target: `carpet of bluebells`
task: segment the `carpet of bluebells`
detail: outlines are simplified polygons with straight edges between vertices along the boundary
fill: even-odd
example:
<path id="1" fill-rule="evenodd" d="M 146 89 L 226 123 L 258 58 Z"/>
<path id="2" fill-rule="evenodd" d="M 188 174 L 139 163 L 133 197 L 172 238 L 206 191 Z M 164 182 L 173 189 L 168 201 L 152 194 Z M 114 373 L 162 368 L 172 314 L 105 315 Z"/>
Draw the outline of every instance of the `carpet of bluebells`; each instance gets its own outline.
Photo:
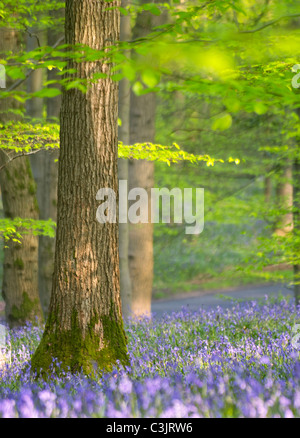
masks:
<path id="1" fill-rule="evenodd" d="M 131 362 L 131 366 L 125 369 L 119 368 L 98 378 L 96 372 L 91 376 L 64 374 L 59 377 L 53 372 L 50 381 L 34 380 L 29 369 L 30 358 L 42 335 L 42 329 L 29 325 L 8 332 L 7 353 L 11 352 L 11 362 L 0 368 L 0 417 L 106 417 L 111 418 L 150 417 L 173 418 L 210 417 L 300 417 L 300 348 L 291 341 L 296 339 L 293 329 L 300 320 L 300 307 L 296 310 L 294 302 L 283 299 L 272 301 L 266 298 L 261 302 L 234 303 L 233 307 L 226 309 L 216 308 L 192 313 L 185 309 L 180 312 L 167 315 L 160 319 L 145 319 L 141 321 L 131 321 L 126 324 Z"/>

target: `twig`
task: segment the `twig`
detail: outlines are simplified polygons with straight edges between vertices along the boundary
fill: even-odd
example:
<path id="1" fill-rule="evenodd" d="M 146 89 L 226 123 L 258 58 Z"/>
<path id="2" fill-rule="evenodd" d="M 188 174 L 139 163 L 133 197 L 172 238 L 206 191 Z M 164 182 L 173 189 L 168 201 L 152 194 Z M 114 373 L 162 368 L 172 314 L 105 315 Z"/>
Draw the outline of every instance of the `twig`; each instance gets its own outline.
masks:
<path id="1" fill-rule="evenodd" d="M 15 155 L 11 158 L 10 158 L 1 166 L 0 167 L 0 172 L 11 162 L 17 158 L 18 158 L 35 154 L 46 149 L 36 149 L 36 150 L 28 152 L 23 152 L 19 154 Z M 2 152 L 4 152 L 3 150 Z"/>
<path id="2" fill-rule="evenodd" d="M 283 16 L 264 24 L 256 29 L 250 30 L 239 31 L 239 33 L 243 33 L 245 34 L 250 33 L 254 33 L 262 30 L 274 24 L 275 24 L 284 19 L 295 18 L 300 17 L 300 14 L 289 14 L 291 15 L 287 15 Z"/>
<path id="3" fill-rule="evenodd" d="M 7 92 L 11 92 L 12 91 L 18 87 L 27 80 L 30 75 L 36 70 L 32 69 L 26 73 L 25 78 L 21 79 L 17 81 L 13 84 L 12 85 L 7 91 Z M 55 49 L 64 39 L 64 35 L 57 40 L 57 41 L 52 47 L 52 49 Z M 44 55 L 41 59 L 42 59 L 46 56 Z"/>
<path id="4" fill-rule="evenodd" d="M 36 38 L 37 43 L 39 48 L 41 47 L 39 39 L 37 35 L 38 34 L 32 34 L 29 30 L 27 26 L 25 26 L 25 30 L 31 38 Z"/>

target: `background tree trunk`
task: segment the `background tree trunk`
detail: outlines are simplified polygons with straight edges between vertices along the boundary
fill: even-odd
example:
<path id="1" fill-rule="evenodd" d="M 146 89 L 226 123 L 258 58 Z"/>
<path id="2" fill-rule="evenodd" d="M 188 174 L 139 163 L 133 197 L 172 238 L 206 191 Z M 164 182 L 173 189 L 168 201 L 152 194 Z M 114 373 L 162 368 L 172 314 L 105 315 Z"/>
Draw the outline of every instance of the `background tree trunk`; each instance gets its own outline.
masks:
<path id="1" fill-rule="evenodd" d="M 123 364 L 129 364 L 121 310 L 119 276 L 118 223 L 100 224 L 96 219 L 96 214 L 99 203 L 95 197 L 100 188 L 110 187 L 118 194 L 117 161 L 118 152 L 117 133 L 118 95 L 118 84 L 109 78 L 103 78 L 90 85 L 86 94 L 74 88 L 63 93 L 61 116 L 60 160 L 59 161 L 57 227 L 54 273 L 49 315 L 42 340 L 32 359 L 32 366 L 39 374 L 43 369 L 46 374 L 55 356 L 61 362 L 60 369 L 70 368 L 72 372 L 81 370 L 88 374 L 97 366 L 110 371 L 118 359 Z M 106 10 L 119 5 L 117 1 L 112 2 L 83 0 L 66 0 L 65 32 L 67 44 L 84 44 L 98 50 L 117 42 L 119 38 L 119 11 L 115 9 Z M 95 71 L 109 73 L 111 64 L 97 61 L 78 64 L 69 59 L 68 68 L 77 68 L 77 75 L 81 78 L 90 78 Z"/>
<path id="2" fill-rule="evenodd" d="M 299 239 L 300 231 L 300 161 L 299 157 L 295 157 L 293 164 L 293 212 L 294 232 L 296 239 Z M 294 294 L 296 305 L 300 304 L 300 264 L 295 263 L 293 267 L 294 273 Z M 296 113 L 300 121 L 300 108 L 296 108 Z M 300 142 L 300 138 L 298 138 L 298 149 Z M 299 248 L 295 248 L 295 251 L 299 252 Z M 299 154 L 299 151 L 296 152 Z"/>
<path id="3" fill-rule="evenodd" d="M 129 243 L 129 223 L 119 223 L 119 246 L 120 268 L 120 286 L 122 306 L 122 312 L 125 319 L 131 312 L 132 289 L 131 282 L 128 257 Z M 130 103 L 130 82 L 125 78 L 119 83 L 119 117 L 123 123 L 119 127 L 119 140 L 123 142 L 123 144 L 128 145 L 130 144 L 130 117 L 129 113 Z M 129 41 L 131 37 L 131 30 L 130 15 L 121 15 L 121 31 L 120 35 L 121 41 Z M 128 160 L 120 159 L 118 161 L 118 168 L 119 180 L 124 180 L 128 181 Z M 129 4 L 129 0 L 122 0 L 122 7 L 125 7 Z M 130 56 L 128 52 L 126 56 Z"/>
<path id="4" fill-rule="evenodd" d="M 28 321 L 42 320 L 42 312 L 39 299 L 38 290 L 38 237 L 31 234 L 24 234 L 22 229 L 23 238 L 21 244 L 9 240 L 4 254 L 2 294 L 6 305 L 5 310 L 6 318 L 11 327 L 21 325 Z M 0 149 L 0 165 L 8 164 L 0 173 L 0 181 L 4 213 L 5 217 L 13 219 L 17 217 L 38 219 L 38 207 L 36 197 L 36 188 L 28 159 L 24 157 L 9 162 L 6 153 Z M 14 30 L 0 29 L 0 52 L 7 50 L 17 50 L 19 43 L 19 35 Z M 1 99 L 0 104 L 0 113 L 1 123 L 16 117 L 5 111 L 10 108 L 18 108 L 20 104 L 12 99 Z M 9 80 L 6 85 L 9 86 Z"/>
<path id="5" fill-rule="evenodd" d="M 271 201 L 272 195 L 272 180 L 270 176 L 266 176 L 264 179 L 264 191 L 265 201 L 266 205 L 269 205 Z"/>
<path id="6" fill-rule="evenodd" d="M 294 161 L 293 171 L 294 189 L 293 215 L 294 221 L 294 232 L 298 234 L 296 234 L 296 238 L 299 239 L 300 227 L 300 161 L 297 157 Z M 300 304 L 300 264 L 294 264 L 294 283 L 295 281 L 294 289 L 294 293 L 296 304 Z M 299 112 L 300 117 L 300 109 Z"/>
<path id="7" fill-rule="evenodd" d="M 292 182 L 293 172 L 293 168 L 291 164 L 286 166 L 282 170 L 282 181 L 279 182 L 276 189 L 277 201 L 278 208 L 282 209 L 287 210 L 278 221 L 275 232 L 279 236 L 284 236 L 293 229 L 293 215 L 292 211 L 293 201 L 293 186 Z"/>
<path id="8" fill-rule="evenodd" d="M 46 221 L 50 218 L 56 221 L 57 179 L 57 164 L 54 160 L 58 157 L 58 151 L 42 151 L 37 154 L 31 156 L 30 159 L 31 166 L 37 187 L 37 197 L 39 208 L 39 218 Z M 38 275 L 38 283 L 39 293 L 43 314 L 47 316 L 50 299 L 54 261 L 55 239 L 45 236 L 39 236 Z M 43 99 L 37 98 L 31 98 L 26 104 L 27 114 L 33 119 L 43 119 Z M 31 74 L 27 81 L 28 84 L 27 88 L 29 92 L 39 91 L 42 87 L 43 83 L 43 69 L 38 69 Z M 55 98 L 56 106 L 52 104 L 48 104 L 49 98 L 47 101 L 47 115 L 49 115 L 49 107 L 54 110 L 56 109 L 54 116 L 58 117 L 60 106 L 60 96 Z M 58 38 L 53 29 L 48 31 L 48 45 L 52 45 L 56 42 Z M 37 42 L 35 37 L 28 37 L 27 50 L 34 50 L 37 46 Z M 54 79 L 55 70 L 48 70 L 48 80 Z M 42 37 L 37 30 L 32 30 L 33 34 L 37 35 L 40 41 Z"/>
<path id="9" fill-rule="evenodd" d="M 129 253 L 129 263 L 132 286 L 132 312 L 136 317 L 145 314 L 151 314 L 151 303 L 153 280 L 153 225 L 150 220 L 151 211 L 150 207 L 151 199 L 151 189 L 154 185 L 154 163 L 146 160 L 131 160 L 129 164 L 129 189 L 138 187 L 146 189 L 148 194 L 148 204 L 149 220 L 147 224 L 138 223 L 130 226 Z M 141 142 L 155 142 L 155 120 L 156 98 L 154 93 L 138 96 L 132 92 L 130 106 L 130 144 Z M 160 23 L 162 17 L 155 17 L 150 13 L 144 11 L 138 14 L 135 26 L 133 30 L 133 39 L 135 39 L 146 36 L 154 26 Z"/>
<path id="10" fill-rule="evenodd" d="M 46 151 L 42 151 L 37 155 L 32 157 L 35 162 L 34 170 L 36 170 L 35 175 L 37 183 L 37 192 L 40 214 L 40 219 L 45 220 L 52 219 L 55 223 L 57 219 L 57 195 L 58 165 L 59 151 L 55 150 L 50 150 Z M 54 268 L 55 238 L 51 238 L 47 236 L 39 236 L 39 270 L 38 274 L 39 288 L 39 293 L 44 315 L 47 316 L 49 308 L 52 285 L 52 280 Z M 58 122 L 59 118 L 61 103 L 61 95 L 51 98 L 46 99 L 47 118 L 49 122 Z M 53 46 L 62 36 L 62 29 L 50 28 L 47 33 L 48 45 Z M 56 69 L 47 70 L 47 77 L 48 81 L 57 79 Z M 53 11 L 54 16 L 64 15 L 64 10 Z M 58 84 L 49 84 L 49 88 L 53 87 L 58 88 Z"/>

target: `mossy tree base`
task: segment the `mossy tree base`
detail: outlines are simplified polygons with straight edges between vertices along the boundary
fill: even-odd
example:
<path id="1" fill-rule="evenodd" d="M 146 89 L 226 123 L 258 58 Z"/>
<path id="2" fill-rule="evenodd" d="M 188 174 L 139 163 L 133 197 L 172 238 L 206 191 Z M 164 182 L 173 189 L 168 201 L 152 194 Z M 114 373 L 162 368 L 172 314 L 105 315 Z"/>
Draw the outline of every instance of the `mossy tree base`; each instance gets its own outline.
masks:
<path id="1" fill-rule="evenodd" d="M 124 366 L 129 365 L 129 357 L 127 351 L 127 338 L 123 326 L 123 321 L 116 321 L 111 311 L 110 315 L 99 317 L 94 317 L 84 334 L 78 320 L 77 314 L 74 310 L 72 318 L 71 330 L 59 330 L 54 318 L 49 318 L 47 324 L 42 340 L 32 358 L 31 365 L 32 372 L 36 373 L 37 377 L 50 378 L 54 368 L 56 375 L 69 371 L 72 373 L 81 372 L 88 375 L 94 372 L 99 373 L 112 371 L 113 367 L 119 362 Z M 58 363 L 54 364 L 53 359 L 57 359 Z M 101 329 L 102 336 L 99 334 L 99 326 Z"/>

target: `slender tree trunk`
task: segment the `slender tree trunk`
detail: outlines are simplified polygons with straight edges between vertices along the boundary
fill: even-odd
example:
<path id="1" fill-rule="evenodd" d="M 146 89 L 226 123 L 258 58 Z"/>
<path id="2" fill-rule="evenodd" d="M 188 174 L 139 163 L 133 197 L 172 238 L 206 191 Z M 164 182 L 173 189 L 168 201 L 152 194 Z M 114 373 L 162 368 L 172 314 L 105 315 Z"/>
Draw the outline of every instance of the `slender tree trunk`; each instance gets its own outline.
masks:
<path id="1" fill-rule="evenodd" d="M 37 197 L 39 208 L 39 218 L 43 220 L 47 220 L 51 218 L 56 221 L 57 175 L 57 165 L 54 161 L 57 156 L 57 151 L 42 151 L 30 157 L 31 166 L 37 186 Z M 54 260 L 54 256 L 55 240 L 46 236 L 39 236 L 38 276 L 39 294 L 43 312 L 46 317 L 50 300 Z M 39 98 L 33 98 L 28 100 L 26 105 L 27 113 L 32 119 L 42 119 L 43 115 L 43 100 Z M 28 84 L 27 88 L 29 92 L 39 91 L 42 87 L 43 81 L 43 69 L 37 69 L 27 80 Z M 36 38 L 32 37 L 28 37 L 27 46 L 28 50 L 34 50 L 37 46 Z M 53 79 L 53 74 L 54 70 L 49 71 L 48 76 L 48 80 Z M 48 32 L 53 39 L 53 28 Z M 52 40 L 47 43 L 52 46 Z M 36 29 L 31 32 L 37 34 Z"/>
<path id="2" fill-rule="evenodd" d="M 43 99 L 35 97 L 30 99 L 26 103 L 26 111 L 29 116 L 33 119 L 41 119 L 43 114 Z M 30 94 L 41 90 L 43 81 L 43 69 L 36 69 L 29 77 L 27 80 L 27 90 Z M 36 49 L 38 45 L 35 37 L 31 36 L 27 36 L 27 51 L 31 51 Z M 33 29 L 32 31 L 35 35 L 39 32 Z M 38 34 L 39 39 L 42 37 Z"/>
<path id="3" fill-rule="evenodd" d="M 294 226 L 293 231 L 297 240 L 300 236 L 300 159 L 296 156 L 293 163 L 293 222 Z M 300 305 L 300 263 L 295 263 L 293 267 L 294 273 L 294 294 L 296 305 Z M 298 116 L 299 121 L 300 119 L 300 108 L 297 108 L 295 112 Z M 299 148 L 299 143 L 300 139 L 298 137 L 298 150 Z M 294 250 L 299 252 L 299 247 Z M 300 257 L 296 253 L 295 256 Z M 297 150 L 297 155 L 299 152 Z"/>
<path id="4" fill-rule="evenodd" d="M 40 322 L 42 319 L 42 312 L 39 299 L 38 290 L 38 237 L 31 234 L 24 234 L 20 244 L 15 242 L 9 241 L 4 252 L 3 279 L 2 292 L 6 305 L 5 310 L 6 318 L 11 327 L 22 325 L 27 321 L 36 322 L 36 317 Z M 6 218 L 12 218 L 21 217 L 25 218 L 38 219 L 38 208 L 35 193 L 35 183 L 31 171 L 30 164 L 27 158 L 19 158 L 7 164 L 6 168 L 0 173 L 0 180 L 4 212 Z M 4 165 L 2 152 L 0 152 L 0 163 Z M 23 230 L 19 231 L 23 234 Z"/>
<path id="5" fill-rule="evenodd" d="M 151 189 L 154 185 L 154 163 L 144 160 L 131 160 L 129 164 L 129 189 L 138 187 L 146 189 L 148 194 L 148 206 L 149 218 L 148 223 L 130 225 L 129 254 L 129 263 L 132 286 L 132 313 L 136 316 L 146 315 L 151 315 L 151 304 L 153 280 L 153 225 L 150 220 L 151 210 Z M 132 92 L 130 106 L 130 144 L 141 142 L 154 142 L 155 138 L 155 120 L 156 98 L 154 93 L 138 96 Z M 133 39 L 146 36 L 152 29 L 156 25 L 160 23 L 162 17 L 155 17 L 151 14 L 145 11 L 138 14 L 135 26 L 133 30 Z"/>
<path id="6" fill-rule="evenodd" d="M 42 314 L 38 292 L 38 237 L 31 234 L 24 234 L 21 244 L 9 240 L 4 253 L 3 278 L 2 294 L 6 304 L 5 311 L 7 320 L 11 327 L 21 325 L 28 321 L 36 322 L 42 320 Z M 4 213 L 5 217 L 13 219 L 17 217 L 38 219 L 38 208 L 36 198 L 36 189 L 30 166 L 29 160 L 25 157 L 9 162 L 6 153 L 0 150 L 0 165 L 8 164 L 0 173 L 0 181 Z M 18 35 L 14 30 L 0 29 L 0 51 L 9 50 L 16 50 L 19 44 Z M 8 108 L 16 108 L 20 105 L 11 99 L 1 99 L 0 104 L 0 111 L 1 123 L 10 120 L 12 116 L 6 112 Z"/>
<path id="7" fill-rule="evenodd" d="M 118 149 L 117 137 L 118 85 L 108 77 L 91 84 L 86 94 L 74 89 L 63 92 L 61 120 L 60 157 L 59 161 L 57 227 L 54 273 L 49 315 L 42 340 L 32 359 L 32 368 L 39 373 L 47 375 L 52 359 L 56 357 L 61 362 L 60 369 L 70 368 L 73 373 L 80 370 L 89 374 L 97 365 L 99 370 L 111 370 L 118 360 L 123 364 L 129 364 L 121 310 L 119 277 L 118 224 L 107 222 L 101 225 L 96 219 L 96 213 L 100 203 L 95 198 L 99 189 L 108 187 L 118 193 L 117 163 Z M 112 8 L 120 4 L 116 1 L 66 0 L 65 36 L 67 44 L 84 44 L 98 50 L 117 42 L 119 38 L 119 10 Z M 68 68 L 76 68 L 79 78 L 90 78 L 94 72 L 110 72 L 111 64 L 98 61 L 78 63 L 69 60 Z"/>
<path id="8" fill-rule="evenodd" d="M 300 227 L 300 182 L 299 184 L 300 178 L 300 160 L 296 158 L 294 161 L 293 171 L 294 187 L 294 203 L 293 207 L 294 227 L 294 232 L 297 233 L 296 238 L 299 239 Z M 294 293 L 296 304 L 300 304 L 300 264 L 294 264 L 294 283 L 295 281 L 294 289 Z M 300 114 L 300 109 L 299 112 Z"/>
<path id="9" fill-rule="evenodd" d="M 132 312 L 134 316 L 151 315 L 151 304 L 153 280 L 153 225 L 150 221 L 151 201 L 151 189 L 154 185 L 154 163 L 143 160 L 129 162 L 129 189 L 138 187 L 146 189 L 148 196 L 148 204 L 149 220 L 147 224 L 142 223 L 130 225 L 129 256 L 129 263 L 132 286 Z M 136 132 L 132 126 L 131 134 L 131 143 L 142 142 L 146 141 L 153 142 L 154 138 L 154 134 L 153 119 L 144 120 L 139 120 Z M 131 113 L 139 110 L 143 111 L 146 107 L 148 112 L 154 105 L 155 97 L 148 94 L 141 100 L 132 94 Z M 150 96 L 154 99 L 151 102 Z"/>
<path id="10" fill-rule="evenodd" d="M 119 246 L 120 268 L 120 286 L 122 306 L 122 312 L 125 319 L 131 312 L 132 289 L 130 276 L 128 255 L 129 245 L 129 223 L 119 223 Z M 130 82 L 125 78 L 119 83 L 119 117 L 122 122 L 121 126 L 119 128 L 119 139 L 126 145 L 130 145 L 130 117 L 129 113 L 130 107 Z M 131 36 L 131 30 L 130 15 L 122 15 L 121 18 L 121 34 L 120 32 L 121 41 L 129 41 Z M 124 180 L 128 181 L 128 160 L 120 159 L 118 161 L 119 180 Z M 129 0 L 123 0 L 121 6 L 125 8 L 129 3 Z M 126 56 L 130 56 L 128 52 Z"/>
<path id="11" fill-rule="evenodd" d="M 45 220 L 52 219 L 55 223 L 57 219 L 57 195 L 58 165 L 59 151 L 43 151 L 36 155 L 37 161 L 37 175 L 39 174 L 37 190 L 40 214 L 40 219 Z M 49 308 L 52 285 L 52 280 L 54 268 L 55 238 L 51 238 L 47 236 L 39 236 L 39 273 L 38 277 L 39 283 L 39 293 L 44 315 L 47 316 Z M 61 95 L 51 98 L 46 99 L 47 118 L 49 122 L 59 121 L 61 102 Z M 47 37 L 49 46 L 53 46 L 63 34 L 60 29 L 51 28 L 48 31 Z M 47 77 L 48 81 L 57 79 L 56 69 L 47 70 Z M 53 12 L 56 16 L 64 14 L 64 10 Z M 57 88 L 58 84 L 50 84 L 49 88 L 53 87 Z"/>
<path id="12" fill-rule="evenodd" d="M 292 179 L 293 169 L 292 165 L 288 165 L 283 168 L 282 179 L 277 186 L 276 191 L 278 207 L 287 211 L 284 213 L 277 224 L 275 232 L 278 236 L 284 236 L 293 229 L 293 216 L 292 212 L 293 200 L 293 190 Z"/>
<path id="13" fill-rule="evenodd" d="M 268 205 L 270 204 L 272 195 L 272 181 L 270 176 L 266 176 L 264 179 L 264 190 L 265 200 L 265 204 Z"/>
<path id="14" fill-rule="evenodd" d="M 294 230 L 293 230 L 296 235 L 296 239 L 299 239 L 300 235 L 300 158 L 296 157 L 293 164 L 293 210 Z M 296 305 L 300 305 L 300 264 L 295 263 L 293 269 L 294 267 L 294 294 Z M 300 121 L 300 108 L 295 110 Z M 298 149 L 299 147 L 299 139 L 298 137 Z M 297 155 L 299 152 L 297 150 Z M 297 254 L 298 258 L 300 256 Z M 299 253 L 299 248 L 297 248 L 298 250 Z"/>

